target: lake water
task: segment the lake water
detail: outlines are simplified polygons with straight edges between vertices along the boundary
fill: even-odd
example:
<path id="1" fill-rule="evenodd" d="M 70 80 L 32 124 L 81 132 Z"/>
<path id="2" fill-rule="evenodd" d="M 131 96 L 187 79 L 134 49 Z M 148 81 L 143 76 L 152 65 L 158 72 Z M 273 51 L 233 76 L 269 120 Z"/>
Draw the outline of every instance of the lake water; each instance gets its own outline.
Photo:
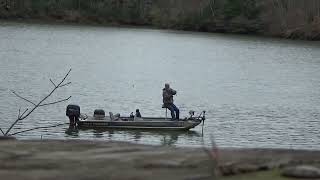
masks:
<path id="1" fill-rule="evenodd" d="M 68 122 L 65 112 L 66 105 L 72 103 L 80 105 L 82 113 L 93 114 L 94 109 L 102 108 L 107 112 L 119 113 L 127 116 L 138 107 L 143 116 L 164 116 L 166 111 L 162 109 L 162 90 L 164 83 L 169 82 L 178 92 L 174 102 L 180 109 L 182 117 L 187 116 L 189 110 L 201 111 L 206 109 L 207 117 L 202 138 L 200 126 L 187 133 L 176 133 L 145 131 L 111 131 L 83 130 L 75 131 L 68 129 L 68 125 L 36 130 L 19 134 L 17 139 L 64 139 L 113 140 L 127 141 L 148 144 L 159 144 L 179 146 L 210 146 L 212 136 L 219 147 L 241 147 L 315 149 L 320 149 L 320 42 L 297 41 L 240 35 L 199 33 L 138 28 L 96 27 L 88 26 L 30 24 L 7 22 L 0 22 L 0 127 L 5 130 L 17 117 L 19 106 L 23 109 L 31 106 L 12 94 L 11 89 L 36 103 L 52 89 L 50 78 L 56 81 L 62 78 L 69 68 L 73 68 L 68 80 L 72 82 L 70 86 L 59 89 L 47 102 L 58 100 L 72 95 L 70 101 L 38 109 L 27 119 L 19 123 L 11 132 Z"/>

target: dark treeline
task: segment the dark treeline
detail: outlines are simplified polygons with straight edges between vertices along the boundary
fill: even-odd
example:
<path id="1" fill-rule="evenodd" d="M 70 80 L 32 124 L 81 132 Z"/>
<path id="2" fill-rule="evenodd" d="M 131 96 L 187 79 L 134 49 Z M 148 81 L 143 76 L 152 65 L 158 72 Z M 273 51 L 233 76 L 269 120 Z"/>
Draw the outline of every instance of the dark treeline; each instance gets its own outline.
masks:
<path id="1" fill-rule="evenodd" d="M 161 28 L 215 32 L 252 33 L 279 36 L 289 38 L 312 39 L 320 39 L 320 0 L 0 0 L 0 18 L 40 19 L 49 20 L 59 20 L 67 22 L 110 24 L 148 25 Z"/>

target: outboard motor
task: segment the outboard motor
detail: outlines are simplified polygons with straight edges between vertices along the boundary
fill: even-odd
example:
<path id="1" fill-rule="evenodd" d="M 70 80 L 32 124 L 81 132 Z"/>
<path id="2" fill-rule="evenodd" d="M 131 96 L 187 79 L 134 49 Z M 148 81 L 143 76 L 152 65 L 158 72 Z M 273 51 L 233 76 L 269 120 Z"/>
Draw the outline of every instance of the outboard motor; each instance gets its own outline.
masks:
<path id="1" fill-rule="evenodd" d="M 66 109 L 66 116 L 68 116 L 69 117 L 70 125 L 77 125 L 75 124 L 79 121 L 80 113 L 80 106 L 71 104 L 69 104 Z"/>
<path id="2" fill-rule="evenodd" d="M 204 121 L 206 119 L 205 115 L 206 111 L 203 111 L 202 121 Z"/>
<path id="3" fill-rule="evenodd" d="M 101 109 L 98 109 L 94 110 L 94 118 L 97 119 L 104 119 L 105 117 L 105 111 Z"/>

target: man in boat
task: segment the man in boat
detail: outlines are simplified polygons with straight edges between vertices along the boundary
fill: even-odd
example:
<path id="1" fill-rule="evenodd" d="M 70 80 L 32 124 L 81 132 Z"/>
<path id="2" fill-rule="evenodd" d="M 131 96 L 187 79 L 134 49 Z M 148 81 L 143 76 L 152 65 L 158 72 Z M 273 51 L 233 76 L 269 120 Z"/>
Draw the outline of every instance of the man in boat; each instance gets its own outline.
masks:
<path id="1" fill-rule="evenodd" d="M 139 109 L 136 109 L 136 113 L 135 116 L 141 118 L 142 117 L 140 112 Z"/>
<path id="2" fill-rule="evenodd" d="M 173 95 L 176 95 L 176 90 L 171 89 L 169 84 L 167 82 L 165 85 L 165 88 L 163 88 L 163 106 L 164 108 L 168 108 L 171 112 L 171 116 L 173 120 L 175 119 L 179 119 L 179 109 L 174 105 L 173 100 Z"/>

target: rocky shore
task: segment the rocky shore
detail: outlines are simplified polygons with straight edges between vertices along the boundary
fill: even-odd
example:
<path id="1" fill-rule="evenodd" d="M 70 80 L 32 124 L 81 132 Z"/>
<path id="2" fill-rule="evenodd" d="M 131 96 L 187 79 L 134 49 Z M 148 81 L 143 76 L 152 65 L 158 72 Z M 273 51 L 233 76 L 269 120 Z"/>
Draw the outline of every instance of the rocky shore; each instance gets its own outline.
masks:
<path id="1" fill-rule="evenodd" d="M 183 180 L 214 179 L 217 174 L 220 179 L 284 179 L 281 176 L 281 170 L 285 168 L 303 164 L 318 167 L 320 164 L 320 151 L 268 149 L 221 149 L 215 152 L 217 163 L 207 154 L 212 150 L 206 151 L 200 148 L 178 148 L 159 146 L 150 146 L 119 142 L 84 141 L 74 140 L 48 140 L 38 141 L 0 140 L 0 177 L 3 179 L 70 179 L 114 179 L 118 180 L 125 179 Z"/>

